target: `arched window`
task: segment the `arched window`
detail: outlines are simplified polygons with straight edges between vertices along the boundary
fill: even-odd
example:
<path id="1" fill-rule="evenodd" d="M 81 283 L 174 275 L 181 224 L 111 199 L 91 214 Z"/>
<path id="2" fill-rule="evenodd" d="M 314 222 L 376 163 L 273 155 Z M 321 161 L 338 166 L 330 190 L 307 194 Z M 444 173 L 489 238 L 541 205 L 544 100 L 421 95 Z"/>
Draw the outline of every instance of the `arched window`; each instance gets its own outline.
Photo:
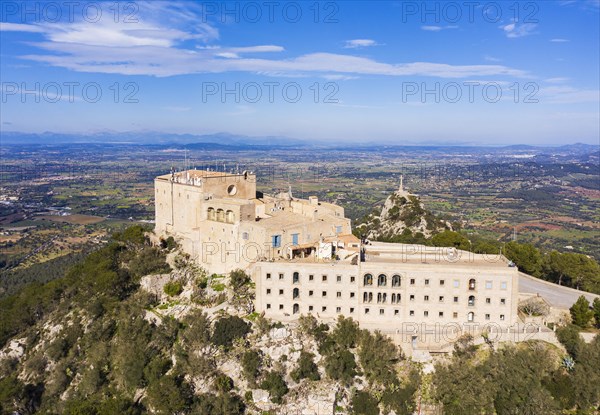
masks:
<path id="1" fill-rule="evenodd" d="M 473 322 L 474 320 L 474 312 L 469 312 L 467 316 L 468 322 Z"/>
<path id="2" fill-rule="evenodd" d="M 216 214 L 216 220 L 220 222 L 224 222 L 225 220 L 225 213 L 223 209 L 217 209 Z"/>
<path id="3" fill-rule="evenodd" d="M 398 275 L 393 275 L 392 280 L 392 287 L 400 287 L 401 285 L 401 277 Z"/>
<path id="4" fill-rule="evenodd" d="M 378 286 L 386 286 L 387 284 L 387 279 L 386 275 L 382 274 L 381 273 L 378 277 Z"/>
<path id="5" fill-rule="evenodd" d="M 226 222 L 229 223 L 234 223 L 235 218 L 234 216 L 234 212 L 230 210 L 227 210 L 226 215 Z"/>
<path id="6" fill-rule="evenodd" d="M 294 288 L 293 291 L 293 299 L 295 299 L 299 298 L 299 290 L 298 288 Z"/>
<path id="7" fill-rule="evenodd" d="M 369 286 L 373 284 L 373 276 L 370 274 L 365 274 L 364 277 L 364 284 L 365 286 Z"/>
<path id="8" fill-rule="evenodd" d="M 294 305 L 293 303 L 293 314 L 295 314 L 299 313 L 299 304 L 295 303 Z"/>
<path id="9" fill-rule="evenodd" d="M 475 290 L 476 288 L 476 280 L 474 279 L 470 279 L 469 282 L 469 286 L 468 284 L 469 290 Z"/>
<path id="10" fill-rule="evenodd" d="M 468 306 L 474 306 L 475 304 L 475 296 L 469 296 L 468 299 Z"/>
<path id="11" fill-rule="evenodd" d="M 294 272 L 293 275 L 293 284 L 298 284 L 299 282 L 299 272 Z"/>
<path id="12" fill-rule="evenodd" d="M 371 292 L 369 292 L 369 295 L 368 302 L 372 302 L 373 298 L 373 293 Z"/>
<path id="13" fill-rule="evenodd" d="M 377 296 L 377 303 L 379 303 L 383 302 L 383 298 L 381 297 L 383 297 L 382 293 L 378 293 Z"/>
<path id="14" fill-rule="evenodd" d="M 207 211 L 207 216 L 208 220 L 216 220 L 215 208 L 209 207 Z"/>
<path id="15" fill-rule="evenodd" d="M 363 301 L 364 303 L 368 302 L 368 294 L 369 293 L 365 292 L 363 294 Z"/>

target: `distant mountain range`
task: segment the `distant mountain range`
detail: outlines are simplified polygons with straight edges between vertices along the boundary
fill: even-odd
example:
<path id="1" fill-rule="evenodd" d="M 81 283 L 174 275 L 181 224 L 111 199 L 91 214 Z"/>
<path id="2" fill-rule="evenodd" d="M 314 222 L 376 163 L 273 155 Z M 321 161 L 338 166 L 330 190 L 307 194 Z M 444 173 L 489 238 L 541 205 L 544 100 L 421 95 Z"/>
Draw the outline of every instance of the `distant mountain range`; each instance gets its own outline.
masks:
<path id="1" fill-rule="evenodd" d="M 463 143 L 451 144 L 409 144 L 403 139 L 399 139 L 399 144 L 378 142 L 374 140 L 359 143 L 353 142 L 348 143 L 342 139 L 326 142 L 305 140 L 281 136 L 250 136 L 225 133 L 219 133 L 203 135 L 166 133 L 153 131 L 125 132 L 118 132 L 108 131 L 89 134 L 74 134 L 47 132 L 41 133 L 6 132 L 0 131 L 0 143 L 6 145 L 54 145 L 77 144 L 120 144 L 135 145 L 184 146 L 189 149 L 223 148 L 228 147 L 239 148 L 266 147 L 311 147 L 342 151 L 368 151 L 383 152 L 393 150 L 399 151 L 403 150 L 414 152 L 435 150 L 442 153 L 455 154 L 463 152 L 477 154 L 483 154 L 488 151 L 492 151 L 497 154 L 500 150 L 504 155 L 515 154 L 555 154 L 560 153 L 583 154 L 600 152 L 600 146 L 580 143 L 557 146 L 512 145 L 500 147 L 471 145 Z"/>

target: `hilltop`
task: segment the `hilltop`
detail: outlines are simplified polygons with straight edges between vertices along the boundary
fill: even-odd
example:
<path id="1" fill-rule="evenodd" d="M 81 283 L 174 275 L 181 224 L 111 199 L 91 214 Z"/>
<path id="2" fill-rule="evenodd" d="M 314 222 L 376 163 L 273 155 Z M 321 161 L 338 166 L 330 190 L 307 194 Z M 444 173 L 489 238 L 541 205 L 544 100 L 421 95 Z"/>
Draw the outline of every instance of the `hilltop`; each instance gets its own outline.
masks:
<path id="1" fill-rule="evenodd" d="M 399 189 L 388 196 L 381 209 L 380 213 L 375 212 L 368 215 L 356 228 L 356 232 L 372 240 L 390 242 L 405 242 L 420 241 L 431 238 L 435 234 L 447 230 L 452 230 L 452 225 L 448 222 L 436 217 L 431 211 L 427 210 L 418 196 L 407 191 L 401 184 Z"/>

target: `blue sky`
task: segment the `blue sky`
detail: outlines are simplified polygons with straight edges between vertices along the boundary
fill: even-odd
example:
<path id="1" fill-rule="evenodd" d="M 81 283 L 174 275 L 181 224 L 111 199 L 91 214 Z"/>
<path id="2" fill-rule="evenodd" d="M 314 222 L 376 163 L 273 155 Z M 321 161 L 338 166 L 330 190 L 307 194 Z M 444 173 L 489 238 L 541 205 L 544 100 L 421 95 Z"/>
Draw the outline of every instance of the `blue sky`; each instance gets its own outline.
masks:
<path id="1" fill-rule="evenodd" d="M 0 69 L 2 93 L 1 127 L 2 131 L 91 133 L 102 131 L 160 131 L 172 133 L 210 134 L 220 132 L 257 136 L 284 136 L 325 142 L 386 142 L 400 144 L 519 144 L 556 145 L 578 142 L 600 144 L 599 42 L 600 0 L 517 2 L 422 1 L 376 2 L 345 1 L 333 2 L 163 2 L 159 1 L 89 2 L 11 2 L 0 2 Z"/>

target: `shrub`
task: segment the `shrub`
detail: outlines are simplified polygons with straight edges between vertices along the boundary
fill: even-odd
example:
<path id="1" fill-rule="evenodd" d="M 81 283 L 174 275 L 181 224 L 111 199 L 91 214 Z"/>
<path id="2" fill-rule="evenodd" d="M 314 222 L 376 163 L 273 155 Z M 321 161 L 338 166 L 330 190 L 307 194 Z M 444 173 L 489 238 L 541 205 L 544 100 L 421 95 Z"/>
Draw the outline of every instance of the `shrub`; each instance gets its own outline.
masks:
<path id="1" fill-rule="evenodd" d="M 363 391 L 356 391 L 352 399 L 352 413 L 356 415 L 376 415 L 380 414 L 377 400 L 371 395 L 367 392 Z"/>
<path id="2" fill-rule="evenodd" d="M 261 384 L 261 389 L 268 391 L 270 395 L 271 401 L 278 404 L 282 403 L 282 398 L 289 390 L 283 378 L 279 373 L 275 372 L 269 372 Z"/>
<path id="3" fill-rule="evenodd" d="M 297 382 L 302 379 L 307 378 L 311 380 L 319 380 L 320 378 L 317 365 L 314 362 L 314 356 L 312 353 L 301 351 L 300 357 L 298 361 L 298 366 L 295 370 L 290 373 L 292 379 Z"/>
<path id="4" fill-rule="evenodd" d="M 163 289 L 165 293 L 166 294 L 170 296 L 176 296 L 180 294 L 183 290 L 182 284 L 181 283 L 177 281 L 172 281 L 174 282 L 169 282 L 165 284 Z"/>
<path id="5" fill-rule="evenodd" d="M 220 319 L 214 324 L 214 331 L 210 341 L 217 346 L 223 346 L 227 349 L 231 347 L 235 339 L 243 337 L 250 331 L 250 324 L 239 317 L 235 316 L 228 316 Z"/>

